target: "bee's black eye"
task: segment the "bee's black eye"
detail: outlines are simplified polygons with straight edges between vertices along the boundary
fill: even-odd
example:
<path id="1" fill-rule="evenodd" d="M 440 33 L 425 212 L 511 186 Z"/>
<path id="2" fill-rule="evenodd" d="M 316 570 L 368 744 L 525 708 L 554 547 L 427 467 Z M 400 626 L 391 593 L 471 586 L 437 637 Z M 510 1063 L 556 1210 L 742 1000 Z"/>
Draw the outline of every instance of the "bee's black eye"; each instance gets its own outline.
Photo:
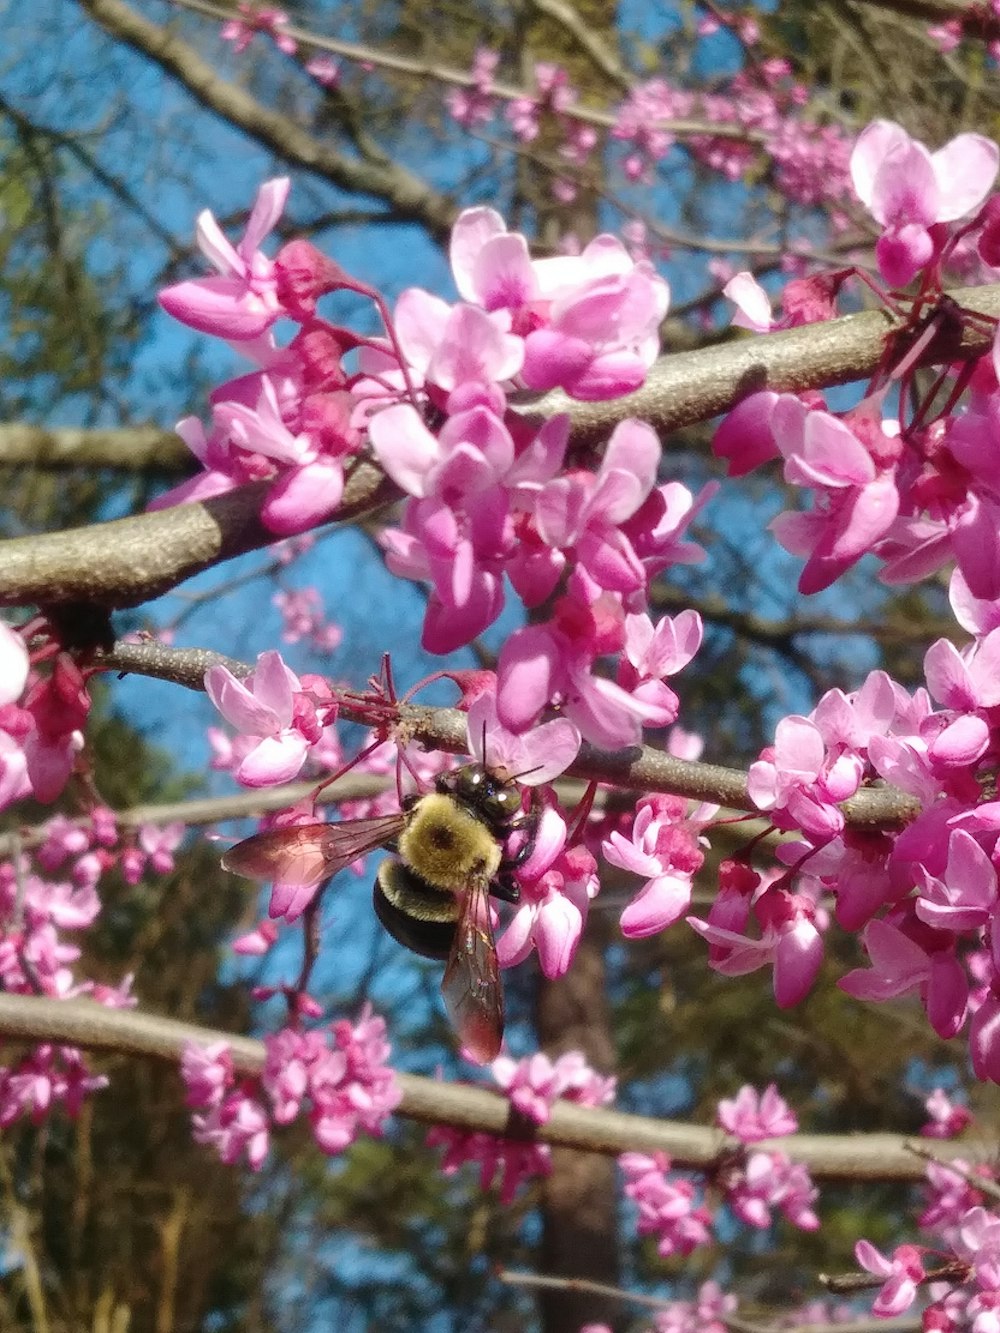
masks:
<path id="1" fill-rule="evenodd" d="M 483 803 L 486 813 L 491 819 L 503 821 L 508 819 L 519 812 L 521 808 L 521 795 L 514 787 L 503 787 L 484 798 Z"/>

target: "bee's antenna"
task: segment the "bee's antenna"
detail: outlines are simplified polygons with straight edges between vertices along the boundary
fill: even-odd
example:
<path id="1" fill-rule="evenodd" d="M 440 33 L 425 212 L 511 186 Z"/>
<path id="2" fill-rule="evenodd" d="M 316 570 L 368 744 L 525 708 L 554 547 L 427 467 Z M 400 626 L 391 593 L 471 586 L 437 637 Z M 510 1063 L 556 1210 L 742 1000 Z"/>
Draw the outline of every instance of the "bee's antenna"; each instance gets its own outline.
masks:
<path id="1" fill-rule="evenodd" d="M 483 764 L 488 767 L 486 759 L 486 738 L 487 730 L 485 716 L 482 723 L 482 746 L 481 744 L 482 760 Z"/>

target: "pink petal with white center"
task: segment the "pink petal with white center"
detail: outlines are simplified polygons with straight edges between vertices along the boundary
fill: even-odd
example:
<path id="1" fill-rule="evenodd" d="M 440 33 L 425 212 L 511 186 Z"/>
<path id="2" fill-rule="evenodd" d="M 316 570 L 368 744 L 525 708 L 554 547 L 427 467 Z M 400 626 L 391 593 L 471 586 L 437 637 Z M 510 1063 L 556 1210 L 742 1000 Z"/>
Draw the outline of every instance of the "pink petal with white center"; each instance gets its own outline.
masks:
<path id="1" fill-rule="evenodd" d="M 279 311 L 248 290 L 243 278 L 219 276 L 190 280 L 176 284 L 161 291 L 157 299 L 162 308 L 181 323 L 198 331 L 239 342 L 257 338 L 277 320 Z"/>
<path id="2" fill-rule="evenodd" d="M 497 954 L 500 965 L 505 968 L 516 965 L 525 960 L 531 951 L 532 937 L 538 910 L 534 903 L 522 902 L 497 941 Z"/>
<path id="3" fill-rule="evenodd" d="M 281 737 L 269 736 L 263 738 L 246 756 L 235 773 L 237 781 L 248 787 L 259 788 L 293 780 L 299 773 L 308 752 L 308 743 L 299 732 L 285 732 Z"/>
<path id="4" fill-rule="evenodd" d="M 563 549 L 573 545 L 582 531 L 589 512 L 590 492 L 585 482 L 576 477 L 557 477 L 545 485 L 537 495 L 534 508 L 534 519 L 541 540 L 547 545 L 556 549 Z"/>
<path id="5" fill-rule="evenodd" d="M 29 669 L 29 658 L 23 639 L 6 624 L 0 621 L 0 706 L 16 703 L 24 691 L 27 681 Z"/>
<path id="6" fill-rule="evenodd" d="M 211 211 L 203 210 L 196 219 L 195 239 L 200 251 L 220 274 L 229 277 L 238 277 L 243 280 L 247 271 L 243 258 L 225 235 Z"/>
<path id="7" fill-rule="evenodd" d="M 887 153 L 875 177 L 871 207 L 872 213 L 882 225 L 899 227 L 912 223 L 928 226 L 935 222 L 940 204 L 938 184 L 930 154 L 923 144 L 911 139 L 908 144 L 899 143 Z"/>
<path id="8" fill-rule="evenodd" d="M 969 1032 L 969 1045 L 974 1073 L 978 1080 L 1000 1083 L 1000 999 L 989 992 L 972 1017 Z"/>
<path id="9" fill-rule="evenodd" d="M 497 714 L 504 726 L 516 732 L 523 732 L 551 699 L 556 681 L 561 675 L 560 653 L 550 631 L 542 626 L 528 626 L 515 632 L 501 648 L 497 669 Z"/>
<path id="10" fill-rule="evenodd" d="M 481 303 L 479 289 L 473 278 L 473 272 L 476 260 L 483 247 L 496 237 L 506 235 L 506 223 L 497 211 L 484 207 L 463 209 L 453 225 L 449 246 L 449 258 L 457 289 L 463 299 Z"/>
<path id="11" fill-rule="evenodd" d="M 472 266 L 472 284 L 475 294 L 468 298 L 490 311 L 501 309 L 517 310 L 539 298 L 539 288 L 525 237 L 519 233 L 507 233 L 495 237 L 482 246 Z"/>
<path id="12" fill-rule="evenodd" d="M 472 446 L 482 457 L 488 465 L 491 480 L 499 480 L 505 477 L 514 460 L 514 443 L 509 431 L 500 417 L 494 412 L 485 407 L 476 407 L 450 418 L 441 429 L 440 442 L 442 450 L 446 453 L 461 444 Z"/>
<path id="13" fill-rule="evenodd" d="M 949 600 L 957 622 L 969 633 L 976 636 L 981 636 L 1000 626 L 1000 599 L 985 599 L 973 597 L 966 581 L 960 569 L 956 567 L 952 572 L 949 588 Z"/>
<path id="14" fill-rule="evenodd" d="M 577 544 L 577 555 L 580 564 L 599 586 L 609 591 L 623 594 L 636 593 L 646 585 L 645 570 L 627 537 L 617 528 L 607 528 L 597 531 L 589 527 L 581 536 Z"/>
<path id="15" fill-rule="evenodd" d="M 860 201 L 872 211 L 876 179 L 885 159 L 893 150 L 904 151 L 911 141 L 906 131 L 897 123 L 884 120 L 876 120 L 868 125 L 859 135 L 850 158 L 850 174 L 855 191 Z M 877 217 L 880 222 L 885 219 Z"/>
<path id="16" fill-rule="evenodd" d="M 779 397 L 772 409 L 771 426 L 776 443 L 785 458 L 785 477 L 794 484 L 809 486 L 835 486 L 862 485 L 874 479 L 875 469 L 871 456 L 854 433 L 840 419 L 825 411 L 807 410 L 800 400 L 793 395 L 786 394 Z"/>
<path id="17" fill-rule="evenodd" d="M 205 689 L 209 699 L 227 721 L 242 733 L 250 735 L 267 735 L 279 728 L 271 707 L 260 700 L 225 667 L 220 665 L 209 668 L 205 676 Z"/>
<path id="18" fill-rule="evenodd" d="M 260 188 L 246 225 L 244 236 L 239 246 L 239 252 L 246 259 L 250 258 L 281 217 L 290 189 L 290 178 L 282 177 L 264 182 Z"/>
<path id="19" fill-rule="evenodd" d="M 394 313 L 395 331 L 407 362 L 422 374 L 426 372 L 428 365 L 444 334 L 452 308 L 446 301 L 419 288 L 409 288 L 402 293 L 397 301 Z"/>
<path id="20" fill-rule="evenodd" d="M 770 329 L 773 321 L 771 302 L 765 290 L 749 272 L 745 271 L 735 274 L 722 289 L 723 295 L 733 302 L 738 309 L 730 322 L 735 326 L 763 333 Z"/>
<path id="21" fill-rule="evenodd" d="M 954 768 L 966 768 L 986 753 L 989 742 L 989 726 L 982 716 L 959 717 L 935 736 L 928 746 L 928 753 L 935 762 Z"/>
<path id="22" fill-rule="evenodd" d="M 562 468 L 569 436 L 570 419 L 568 414 L 557 414 L 546 421 L 533 437 L 527 447 L 522 449 L 508 471 L 506 482 L 511 486 L 533 483 L 543 483 L 555 477 Z"/>
<path id="23" fill-rule="evenodd" d="M 798 921 L 792 929 L 782 934 L 775 949 L 774 972 L 774 992 L 777 1005 L 783 1009 L 790 1008 L 801 1002 L 812 988 L 823 959 L 823 943 L 821 934 L 812 922 L 803 919 Z"/>
<path id="24" fill-rule="evenodd" d="M 279 651 L 269 650 L 258 655 L 257 664 L 251 676 L 253 692 L 257 700 L 271 709 L 275 718 L 283 726 L 290 725 L 293 713 L 294 693 L 300 689 L 300 680 L 284 662 Z"/>
<path id="25" fill-rule="evenodd" d="M 1000 164 L 1000 151 L 994 141 L 977 134 L 964 132 L 931 155 L 939 189 L 940 201 L 935 220 L 942 222 L 953 221 L 979 208 L 991 190 Z"/>
<path id="26" fill-rule="evenodd" d="M 554 893 L 538 910 L 534 931 L 535 943 L 543 976 L 550 980 L 565 975 L 571 965 L 579 940 L 583 923 L 582 915 L 578 907 L 562 894 Z"/>
<path id="27" fill-rule="evenodd" d="M 609 864 L 624 869 L 648 879 L 663 872 L 663 866 L 661 860 L 657 855 L 642 851 L 632 839 L 627 838 L 617 830 L 613 830 L 602 844 L 602 853 Z"/>
<path id="28" fill-rule="evenodd" d="M 422 499 L 430 493 L 428 486 L 429 475 L 440 460 L 441 448 L 437 438 L 430 432 L 417 412 L 410 404 L 396 404 L 375 414 L 369 424 L 369 438 L 378 461 L 391 478 L 408 494 Z"/>
<path id="29" fill-rule="evenodd" d="M 605 482 L 612 474 L 622 474 L 634 478 L 636 483 L 635 500 L 624 494 L 613 500 L 608 496 L 600 502 L 607 521 L 614 523 L 622 522 L 633 514 L 638 503 L 648 495 L 655 484 L 662 455 L 662 446 L 654 430 L 646 423 L 629 417 L 617 425 L 608 440 L 598 476 L 597 494 L 601 494 Z"/>
<path id="30" fill-rule="evenodd" d="M 957 560 L 972 596 L 985 599 L 1000 599 L 1000 505 L 986 496 L 971 490 L 961 510 L 951 522 L 951 543 Z"/>
<path id="31" fill-rule="evenodd" d="M 504 331 L 494 318 L 477 306 L 462 304 L 453 309 L 426 370 L 428 380 L 448 391 L 466 383 L 485 384 L 509 380 L 520 372 L 524 356 L 524 346 L 521 339 Z"/>
<path id="32" fill-rule="evenodd" d="M 930 646 L 925 655 L 923 664 L 926 683 L 931 696 L 939 703 L 951 708 L 966 709 L 976 708 L 978 701 L 975 696 L 965 658 L 949 640 L 940 639 Z"/>
<path id="33" fill-rule="evenodd" d="M 340 505 L 344 488 L 343 468 L 339 460 L 323 460 L 315 461 L 287 471 L 273 484 L 261 509 L 261 516 L 266 527 L 278 536 L 287 536 L 306 531 L 333 517 Z"/>

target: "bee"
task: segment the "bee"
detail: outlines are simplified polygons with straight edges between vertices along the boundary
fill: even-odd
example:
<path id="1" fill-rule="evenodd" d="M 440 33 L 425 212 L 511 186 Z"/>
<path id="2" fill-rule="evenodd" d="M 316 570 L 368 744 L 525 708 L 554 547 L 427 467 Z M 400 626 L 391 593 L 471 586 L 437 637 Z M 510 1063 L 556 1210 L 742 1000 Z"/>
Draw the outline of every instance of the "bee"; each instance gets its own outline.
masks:
<path id="1" fill-rule="evenodd" d="M 524 813 L 519 783 L 476 762 L 438 776 L 433 791 L 405 798 L 399 813 L 341 822 L 294 826 L 258 834 L 232 847 L 221 859 L 224 868 L 249 877 L 302 886 L 317 884 L 366 854 L 383 846 L 396 853 L 381 864 L 373 888 L 374 911 L 392 938 L 416 954 L 446 962 L 441 988 L 447 1014 L 463 1046 L 480 1063 L 489 1063 L 500 1051 L 504 1020 L 503 994 L 491 919 L 490 897 L 517 904 L 520 894 L 514 871 L 532 854 L 539 813 L 536 801 Z M 525 830 L 526 838 L 514 856 L 506 854 L 506 840 L 517 828 Z"/>

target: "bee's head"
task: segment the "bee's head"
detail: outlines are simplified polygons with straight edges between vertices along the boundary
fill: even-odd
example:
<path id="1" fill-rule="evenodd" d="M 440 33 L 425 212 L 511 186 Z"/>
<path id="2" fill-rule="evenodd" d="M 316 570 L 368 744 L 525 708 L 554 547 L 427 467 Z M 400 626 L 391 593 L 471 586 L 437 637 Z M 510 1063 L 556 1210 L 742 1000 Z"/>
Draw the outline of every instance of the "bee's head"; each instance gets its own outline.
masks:
<path id="1" fill-rule="evenodd" d="M 522 810 L 521 790 L 513 780 L 503 777 L 479 763 L 471 763 L 446 776 L 449 790 L 461 801 L 476 811 L 485 822 L 503 831 Z"/>

